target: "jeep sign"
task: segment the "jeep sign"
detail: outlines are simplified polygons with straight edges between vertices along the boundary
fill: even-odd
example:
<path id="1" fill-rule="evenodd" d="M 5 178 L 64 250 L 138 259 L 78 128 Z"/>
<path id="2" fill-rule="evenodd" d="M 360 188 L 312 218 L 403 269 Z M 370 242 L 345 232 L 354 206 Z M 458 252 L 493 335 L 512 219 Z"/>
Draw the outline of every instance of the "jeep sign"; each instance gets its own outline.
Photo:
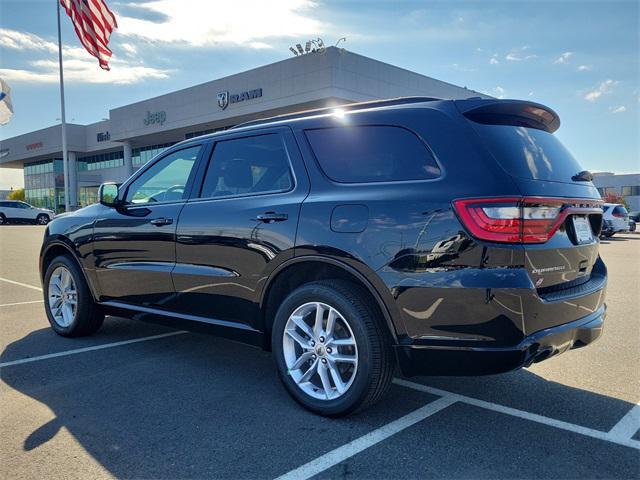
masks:
<path id="1" fill-rule="evenodd" d="M 147 111 L 147 116 L 143 120 L 144 125 L 148 125 L 157 124 L 163 125 L 166 120 L 166 112 L 164 111 L 153 112 Z"/>

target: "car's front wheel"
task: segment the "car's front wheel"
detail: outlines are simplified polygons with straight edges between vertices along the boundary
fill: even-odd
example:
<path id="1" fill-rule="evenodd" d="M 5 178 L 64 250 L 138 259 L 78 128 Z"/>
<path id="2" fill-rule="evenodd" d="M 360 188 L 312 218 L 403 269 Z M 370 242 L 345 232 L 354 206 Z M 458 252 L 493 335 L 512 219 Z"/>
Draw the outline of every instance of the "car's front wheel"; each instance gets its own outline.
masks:
<path id="1" fill-rule="evenodd" d="M 327 280 L 304 285 L 293 292 L 283 301 L 276 315 L 272 332 L 272 347 L 280 377 L 292 397 L 306 408 L 318 414 L 329 416 L 341 416 L 373 404 L 385 393 L 391 381 L 394 367 L 393 355 L 383 321 L 375 309 L 371 308 L 369 299 L 363 289 L 356 284 L 339 280 Z"/>
<path id="2" fill-rule="evenodd" d="M 75 337 L 93 334 L 102 326 L 104 319 L 104 314 L 95 303 L 80 268 L 73 259 L 68 256 L 64 255 L 56 257 L 49 265 L 44 276 L 44 297 L 46 314 L 53 330 L 61 336 L 70 337 Z"/>
<path id="3" fill-rule="evenodd" d="M 39 214 L 36 219 L 36 223 L 39 225 L 46 225 L 49 223 L 50 219 L 48 215 L 44 214 Z"/>
<path id="4" fill-rule="evenodd" d="M 3 225 L 7 223 L 7 219 L 6 219 L 5 215 L 0 213 L 0 225 Z"/>

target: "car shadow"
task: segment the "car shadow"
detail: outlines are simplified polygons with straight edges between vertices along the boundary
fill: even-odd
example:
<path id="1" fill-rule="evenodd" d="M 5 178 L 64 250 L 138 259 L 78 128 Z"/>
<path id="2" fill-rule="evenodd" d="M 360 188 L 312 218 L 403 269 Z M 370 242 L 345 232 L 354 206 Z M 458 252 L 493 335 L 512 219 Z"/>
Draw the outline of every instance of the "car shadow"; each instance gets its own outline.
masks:
<path id="1" fill-rule="evenodd" d="M 396 384 L 382 401 L 361 413 L 342 419 L 326 419 L 305 411 L 291 400 L 278 380 L 271 355 L 255 348 L 203 334 L 188 334 L 2 368 L 1 378 L 9 387 L 47 406 L 56 417 L 32 428 L 27 437 L 14 439 L 26 453 L 46 446 L 62 428 L 66 429 L 93 458 L 117 478 L 273 478 L 400 417 L 437 398 Z M 548 381 L 526 369 L 498 376 L 414 378 L 410 380 L 593 428 L 607 431 L 634 406 L 630 402 Z M 54 335 L 48 328 L 33 332 L 9 345 L 0 356 L 2 362 L 14 360 L 17 352 L 31 351 Z M 33 421 L 24 408 L 13 408 L 13 421 L 21 425 Z M 74 341 L 69 339 L 69 349 L 74 348 Z"/>

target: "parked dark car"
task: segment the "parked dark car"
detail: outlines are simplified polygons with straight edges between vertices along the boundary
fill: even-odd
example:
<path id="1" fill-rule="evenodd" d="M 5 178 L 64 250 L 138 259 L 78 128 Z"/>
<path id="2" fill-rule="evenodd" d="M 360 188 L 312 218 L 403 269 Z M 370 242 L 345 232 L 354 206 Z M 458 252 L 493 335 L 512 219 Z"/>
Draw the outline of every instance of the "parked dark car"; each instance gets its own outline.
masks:
<path id="1" fill-rule="evenodd" d="M 101 185 L 99 203 L 55 219 L 47 226 L 40 262 L 47 315 L 54 330 L 65 337 L 97 332 L 106 314 L 123 315 L 184 328 L 205 329 L 273 351 L 278 372 L 289 393 L 306 408 L 327 416 L 343 415 L 376 402 L 388 388 L 397 362 L 405 375 L 472 375 L 506 372 L 591 343 L 601 335 L 605 313 L 606 269 L 598 253 L 602 215 L 601 200 L 589 177 L 552 133 L 560 126 L 556 112 L 540 104 L 512 100 L 404 98 L 308 112 L 249 123 L 227 131 L 184 141 L 151 160 L 121 186 Z"/>

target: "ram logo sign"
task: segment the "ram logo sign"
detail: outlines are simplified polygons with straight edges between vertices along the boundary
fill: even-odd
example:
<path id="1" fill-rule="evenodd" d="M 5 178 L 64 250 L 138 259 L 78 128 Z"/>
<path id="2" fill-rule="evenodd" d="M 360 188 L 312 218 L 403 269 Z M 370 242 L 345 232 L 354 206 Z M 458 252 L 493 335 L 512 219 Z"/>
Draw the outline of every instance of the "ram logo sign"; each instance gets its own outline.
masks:
<path id="1" fill-rule="evenodd" d="M 224 110 L 228 106 L 229 100 L 229 91 L 225 91 L 223 92 L 218 93 L 217 98 L 217 102 L 219 107 Z"/>
<path id="2" fill-rule="evenodd" d="M 262 88 L 245 91 L 235 94 L 231 94 L 227 91 L 222 92 L 218 93 L 217 98 L 218 105 L 222 110 L 226 109 L 229 104 L 231 104 L 257 98 L 262 97 Z"/>

